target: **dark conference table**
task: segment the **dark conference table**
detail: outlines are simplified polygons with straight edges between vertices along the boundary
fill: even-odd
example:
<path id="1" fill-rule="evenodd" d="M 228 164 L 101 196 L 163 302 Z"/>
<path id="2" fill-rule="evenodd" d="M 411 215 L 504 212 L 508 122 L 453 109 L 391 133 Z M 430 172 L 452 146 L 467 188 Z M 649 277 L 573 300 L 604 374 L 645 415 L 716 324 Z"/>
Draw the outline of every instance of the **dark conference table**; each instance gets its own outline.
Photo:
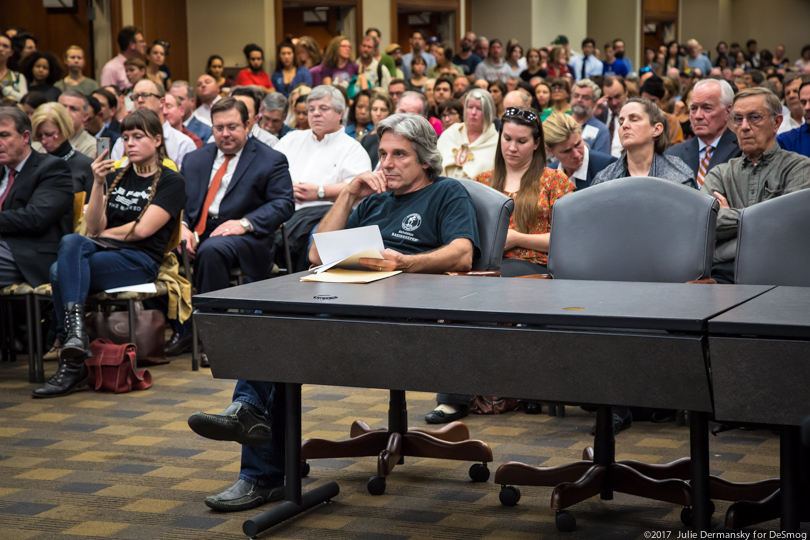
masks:
<path id="1" fill-rule="evenodd" d="M 709 321 L 711 360 L 714 383 L 715 415 L 718 421 L 754 423 L 780 426 L 781 527 L 783 531 L 800 532 L 801 480 L 799 471 L 800 447 L 799 426 L 810 410 L 810 288 L 792 287 L 778 287 Z"/>
<path id="2" fill-rule="evenodd" d="M 513 396 L 559 402 L 634 406 L 690 410 L 702 421 L 692 422 L 692 434 L 703 433 L 692 442 L 694 523 L 697 530 L 709 529 L 708 447 L 704 417 L 713 410 L 706 354 L 708 320 L 773 288 L 769 286 L 749 286 L 508 279 L 403 274 L 369 284 L 301 283 L 297 274 L 194 296 L 197 321 L 215 378 L 270 380 L 287 384 L 287 432 L 286 479 L 300 478 L 300 387 L 301 383 L 403 390 Z M 300 482 L 287 482 L 286 502 L 245 523 L 245 534 L 253 535 L 338 494 L 337 484 L 330 483 L 302 495 Z"/>

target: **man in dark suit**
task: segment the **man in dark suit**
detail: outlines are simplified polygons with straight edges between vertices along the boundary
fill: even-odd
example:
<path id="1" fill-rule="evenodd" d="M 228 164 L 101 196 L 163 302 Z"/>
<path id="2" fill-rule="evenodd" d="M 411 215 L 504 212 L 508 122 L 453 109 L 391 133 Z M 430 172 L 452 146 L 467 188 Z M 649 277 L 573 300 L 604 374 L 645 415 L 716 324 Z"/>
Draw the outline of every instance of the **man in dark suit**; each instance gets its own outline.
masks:
<path id="1" fill-rule="evenodd" d="M 725 80 L 705 79 L 696 83 L 691 96 L 690 113 L 691 125 L 696 137 L 669 148 L 664 154 L 681 158 L 694 172 L 698 187 L 702 186 L 706 173 L 716 166 L 741 155 L 736 136 L 728 127 L 734 95 L 730 85 Z"/>
<path id="2" fill-rule="evenodd" d="M 31 150 L 31 124 L 27 114 L 15 107 L 0 107 L 0 189 L 0 287 L 24 281 L 35 287 L 48 282 L 49 267 L 56 261 L 59 243 L 62 236 L 71 232 L 73 215 L 73 183 L 70 170 L 64 160 Z"/>
<path id="3" fill-rule="evenodd" d="M 605 153 L 591 150 L 582 138 L 582 129 L 578 123 L 572 116 L 564 114 L 552 114 L 543 123 L 544 139 L 548 155 L 553 158 L 549 166 L 563 171 L 576 186 L 577 190 L 585 189 L 590 186 L 595 176 L 618 158 Z"/>
<path id="4" fill-rule="evenodd" d="M 212 119 L 215 144 L 209 144 L 188 154 L 183 162 L 187 199 L 183 221 L 182 238 L 186 240 L 189 253 L 194 259 L 194 280 L 197 291 L 203 293 L 228 287 L 231 268 L 238 267 L 251 279 L 265 279 L 272 268 L 275 230 L 292 215 L 294 210 L 293 190 L 286 157 L 253 138 L 248 138 L 248 111 L 243 102 L 227 97 L 212 106 Z M 190 326 L 176 333 L 168 345 L 172 348 L 185 338 L 190 343 Z"/>

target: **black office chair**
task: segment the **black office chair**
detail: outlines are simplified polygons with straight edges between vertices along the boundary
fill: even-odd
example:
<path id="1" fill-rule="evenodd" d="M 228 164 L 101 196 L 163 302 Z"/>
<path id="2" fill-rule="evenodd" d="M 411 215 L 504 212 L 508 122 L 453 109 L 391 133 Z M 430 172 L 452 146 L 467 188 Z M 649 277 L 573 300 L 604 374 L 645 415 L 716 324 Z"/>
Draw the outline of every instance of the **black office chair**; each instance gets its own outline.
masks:
<path id="1" fill-rule="evenodd" d="M 738 240 L 735 264 L 735 284 L 810 287 L 810 200 L 810 190 L 803 190 L 760 203 L 745 209 L 741 213 L 738 225 Z M 745 484 L 728 483 L 736 497 L 724 499 L 736 501 L 728 509 L 726 515 L 726 528 L 739 529 L 780 517 L 780 485 L 778 479 Z M 797 459 L 801 452 L 799 441 L 799 426 L 780 426 L 781 459 Z M 810 518 L 806 513 L 801 520 L 806 521 Z M 807 508 L 809 503 L 806 499 L 802 507 Z M 805 486 L 805 496 L 810 486 Z"/>
<path id="2" fill-rule="evenodd" d="M 403 462 L 404 456 L 423 457 L 477 462 L 471 466 L 469 473 L 472 481 L 481 482 L 488 480 L 490 474 L 486 464 L 493 460 L 492 451 L 485 442 L 470 439 L 469 430 L 463 422 L 452 422 L 439 429 L 408 428 L 405 390 L 390 390 L 389 423 L 387 428 L 374 430 L 362 421 L 355 421 L 350 428 L 350 440 L 336 441 L 313 438 L 302 441 L 302 460 L 378 455 L 377 475 L 370 478 L 367 487 L 371 495 L 379 495 L 385 492 L 386 478 L 397 464 Z M 453 272 L 449 275 L 470 275 L 499 276 L 500 263 L 515 201 L 501 193 L 480 183 L 462 179 L 460 181 L 475 202 L 479 236 L 480 257 L 473 261 L 472 272 Z M 303 469 L 305 476 L 310 470 L 306 463 Z"/>
<path id="3" fill-rule="evenodd" d="M 684 283 L 708 278 L 711 272 L 718 204 L 713 197 L 662 179 L 639 177 L 614 180 L 561 198 L 554 204 L 548 266 L 552 279 Z M 532 467 L 515 461 L 500 465 L 495 476 L 495 483 L 502 485 L 501 503 L 512 506 L 518 502 L 521 493 L 513 485 L 552 486 L 551 506 L 557 512 L 556 523 L 560 531 L 574 531 L 576 519 L 564 509 L 599 494 L 602 499 L 612 499 L 614 490 L 621 492 L 689 507 L 691 503 L 691 488 L 685 481 L 692 473 L 689 457 L 666 465 L 653 465 L 630 460 L 616 461 L 611 405 L 599 405 L 597 415 L 594 449 L 585 448 L 582 461 L 558 467 Z M 692 418 L 706 423 L 705 412 Z"/>

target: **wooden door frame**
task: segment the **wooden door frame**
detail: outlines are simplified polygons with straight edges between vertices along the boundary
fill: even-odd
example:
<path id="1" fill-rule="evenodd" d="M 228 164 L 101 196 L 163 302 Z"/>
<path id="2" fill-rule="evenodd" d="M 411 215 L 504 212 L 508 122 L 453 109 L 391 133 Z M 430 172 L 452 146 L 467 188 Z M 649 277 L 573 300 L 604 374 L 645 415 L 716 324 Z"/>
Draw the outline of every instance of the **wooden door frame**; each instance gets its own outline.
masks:
<path id="1" fill-rule="evenodd" d="M 399 43 L 404 49 L 404 45 L 400 40 L 398 33 L 398 7 L 404 7 L 413 8 L 431 12 L 443 12 L 452 11 L 456 13 L 455 22 L 455 36 L 457 41 L 461 39 L 461 0 L 390 0 L 391 43 Z M 469 11 L 465 15 L 465 26 L 469 31 L 470 25 Z M 465 7 L 469 8 L 471 3 L 470 0 L 465 0 Z M 411 36 L 405 36 L 408 40 Z"/>
<path id="2" fill-rule="evenodd" d="M 661 12 L 650 10 L 649 11 L 645 10 L 644 0 L 641 1 L 641 23 L 639 43 L 639 50 L 640 52 L 639 63 L 644 63 L 645 47 L 645 36 L 644 27 L 646 16 L 648 13 L 655 19 L 661 17 Z M 678 40 L 680 24 L 681 4 L 681 0 L 676 0 L 677 6 L 675 13 L 676 13 L 675 20 L 675 39 Z M 660 21 L 655 21 L 660 25 Z"/>
<path id="3" fill-rule="evenodd" d="M 300 4 L 310 4 L 313 6 L 334 6 L 355 7 L 355 48 L 358 49 L 364 35 L 363 21 L 362 0 L 296 0 Z M 275 38 L 276 44 L 280 43 L 284 36 L 283 21 L 283 4 L 284 0 L 275 0 L 274 4 L 275 12 Z"/>

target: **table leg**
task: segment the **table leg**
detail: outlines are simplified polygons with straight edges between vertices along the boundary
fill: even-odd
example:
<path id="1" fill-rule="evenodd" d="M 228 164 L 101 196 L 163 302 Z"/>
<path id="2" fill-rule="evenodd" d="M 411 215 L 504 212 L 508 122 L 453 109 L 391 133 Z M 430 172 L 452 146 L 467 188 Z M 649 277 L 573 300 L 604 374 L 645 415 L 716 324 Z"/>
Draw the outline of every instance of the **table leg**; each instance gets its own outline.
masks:
<path id="1" fill-rule="evenodd" d="M 782 426 L 780 433 L 780 471 L 781 523 L 781 530 L 787 532 L 800 532 L 801 477 L 800 472 L 800 454 L 801 450 L 800 431 L 799 426 Z"/>
<path id="2" fill-rule="evenodd" d="M 710 499 L 709 478 L 710 474 L 709 463 L 708 419 L 707 413 L 689 411 L 690 427 L 691 465 L 692 471 L 691 488 L 693 519 L 693 531 L 709 531 L 711 527 L 712 504 Z"/>
<path id="3" fill-rule="evenodd" d="M 285 502 L 243 523 L 243 532 L 250 537 L 254 537 L 273 526 L 304 512 L 321 503 L 326 502 L 339 494 L 339 485 L 335 482 L 329 482 L 302 495 L 301 476 L 301 441 L 302 437 L 301 416 L 301 384 L 285 383 L 286 428 L 285 437 Z"/>

